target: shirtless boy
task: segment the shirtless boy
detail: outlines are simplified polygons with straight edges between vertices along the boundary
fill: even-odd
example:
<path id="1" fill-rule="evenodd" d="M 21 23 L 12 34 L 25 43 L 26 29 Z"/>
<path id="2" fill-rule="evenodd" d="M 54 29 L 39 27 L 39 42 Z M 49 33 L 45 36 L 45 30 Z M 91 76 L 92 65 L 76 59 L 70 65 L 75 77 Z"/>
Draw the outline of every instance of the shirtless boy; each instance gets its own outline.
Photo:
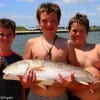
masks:
<path id="1" fill-rule="evenodd" d="M 72 41 L 73 41 L 74 45 L 77 58 L 78 62 L 79 62 L 80 66 L 84 66 L 84 69 L 88 71 L 93 74 L 96 78 L 100 79 L 100 45 L 98 44 L 94 44 L 88 43 L 86 38 L 87 38 L 89 30 L 89 20 L 88 20 L 86 15 L 78 13 L 75 16 L 70 19 L 68 26 L 70 36 Z M 81 99 L 79 100 L 100 100 L 100 83 L 98 84 L 97 84 L 92 87 L 94 90 L 93 94 L 89 89 L 85 88 L 81 90 L 81 89 L 77 91 L 72 91 L 72 95 L 73 94 L 78 97 Z"/>
<path id="2" fill-rule="evenodd" d="M 28 40 L 26 45 L 24 58 L 27 59 L 48 59 L 54 61 L 64 62 L 69 63 L 75 65 L 77 65 L 77 62 L 74 50 L 72 43 L 68 40 L 64 38 L 59 37 L 56 33 L 58 26 L 60 23 L 61 12 L 59 6 L 55 4 L 51 3 L 44 3 L 42 4 L 41 4 L 37 11 L 37 17 L 38 23 L 41 28 L 43 33 L 42 34 L 41 36 L 34 38 Z M 66 95 L 66 89 L 65 87 L 53 85 L 54 86 L 48 86 L 47 90 L 45 90 L 35 85 L 35 76 L 33 72 L 32 74 L 32 71 L 29 71 L 26 76 L 23 77 L 25 78 L 20 78 L 20 79 L 22 83 L 25 87 L 30 87 L 30 91 L 31 90 L 28 97 L 28 100 L 62 100 L 68 100 L 67 96 Z M 33 75 L 34 77 L 32 77 Z"/>

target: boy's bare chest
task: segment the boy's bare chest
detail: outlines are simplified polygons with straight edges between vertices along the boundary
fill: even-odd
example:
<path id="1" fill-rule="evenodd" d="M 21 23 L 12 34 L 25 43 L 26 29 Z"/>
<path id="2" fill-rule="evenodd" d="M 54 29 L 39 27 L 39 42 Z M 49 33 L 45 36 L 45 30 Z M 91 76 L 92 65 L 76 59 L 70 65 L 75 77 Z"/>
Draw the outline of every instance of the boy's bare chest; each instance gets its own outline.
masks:
<path id="1" fill-rule="evenodd" d="M 91 66 L 98 61 L 99 61 L 99 58 L 97 53 L 92 51 L 88 52 L 78 51 L 76 49 L 76 55 L 79 62 L 82 66 Z"/>
<path id="2" fill-rule="evenodd" d="M 38 59 L 43 59 L 50 60 L 51 59 L 55 61 L 65 61 L 66 60 L 66 56 L 67 54 L 64 49 L 59 49 L 55 47 L 52 48 L 50 52 L 49 49 L 45 48 L 41 46 L 37 46 L 39 47 L 33 49 L 32 52 L 32 54 L 33 58 Z"/>

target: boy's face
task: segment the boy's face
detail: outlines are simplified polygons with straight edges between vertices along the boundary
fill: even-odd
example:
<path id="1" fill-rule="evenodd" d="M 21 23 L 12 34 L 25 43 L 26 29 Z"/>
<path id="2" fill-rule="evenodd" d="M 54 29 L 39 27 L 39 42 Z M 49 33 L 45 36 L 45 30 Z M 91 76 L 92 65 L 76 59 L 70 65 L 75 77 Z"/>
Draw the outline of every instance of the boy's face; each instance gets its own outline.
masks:
<path id="1" fill-rule="evenodd" d="M 56 34 L 56 31 L 58 27 L 59 23 L 57 18 L 57 14 L 53 12 L 50 13 L 44 12 L 43 13 L 42 12 L 40 16 L 40 20 L 39 24 L 44 34 L 48 35 L 52 35 Z"/>
<path id="2" fill-rule="evenodd" d="M 81 45 L 87 42 L 86 41 L 86 40 L 88 33 L 85 26 L 82 24 L 73 23 L 71 26 L 71 29 L 69 31 L 71 38 L 73 41 L 75 45 Z"/>
<path id="3" fill-rule="evenodd" d="M 0 27 L 0 48 L 1 46 L 5 48 L 10 47 L 12 43 L 14 38 L 15 38 L 15 35 L 11 29 L 12 28 L 4 28 Z"/>

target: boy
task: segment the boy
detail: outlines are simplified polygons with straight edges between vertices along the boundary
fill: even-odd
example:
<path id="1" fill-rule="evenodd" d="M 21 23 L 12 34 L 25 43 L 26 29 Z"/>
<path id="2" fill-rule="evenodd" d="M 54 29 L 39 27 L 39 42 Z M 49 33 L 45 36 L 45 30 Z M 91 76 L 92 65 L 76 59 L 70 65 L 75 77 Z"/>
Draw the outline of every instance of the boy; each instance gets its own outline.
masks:
<path id="1" fill-rule="evenodd" d="M 9 19 L 5 18 L 1 18 L 0 21 L 0 100 L 4 99 L 5 100 L 9 100 L 7 99 L 14 100 L 24 100 L 23 97 L 24 96 L 20 93 L 23 92 L 24 95 L 24 91 L 22 91 L 23 89 L 20 83 L 16 81 L 8 80 L 4 80 L 3 78 L 3 74 L 2 72 L 4 68 L 8 65 L 17 61 L 22 60 L 22 58 L 19 54 L 15 53 L 12 49 L 12 44 L 15 37 L 16 36 L 15 31 L 16 26 L 15 22 Z"/>
<path id="2" fill-rule="evenodd" d="M 43 33 L 42 34 L 41 36 L 34 38 L 28 40 L 26 45 L 24 59 L 43 59 L 47 60 L 48 59 L 53 61 L 69 63 L 75 65 L 77 65 L 77 62 L 75 58 L 75 54 L 74 49 L 72 43 L 68 40 L 64 38 L 59 37 L 56 33 L 58 26 L 60 23 L 61 12 L 59 6 L 57 4 L 51 3 L 44 3 L 40 5 L 40 6 L 37 10 L 37 17 L 38 23 L 41 28 Z M 35 85 L 35 73 L 31 70 L 27 72 L 27 73 L 24 77 L 20 77 L 20 79 L 22 83 L 25 87 L 30 87 L 31 89 L 28 98 L 28 100 L 68 100 L 66 93 L 66 87 L 54 85 L 50 86 L 47 87 L 47 90 L 41 88 Z"/>
<path id="3" fill-rule="evenodd" d="M 98 44 L 92 44 L 87 42 L 87 38 L 89 30 L 89 21 L 86 15 L 80 13 L 76 13 L 76 15 L 71 18 L 68 25 L 69 32 L 71 39 L 73 42 L 75 49 L 77 59 L 81 67 L 82 66 L 83 66 L 85 70 L 89 71 L 92 75 L 100 80 L 100 45 Z M 91 92 L 88 88 L 84 88 L 77 91 L 71 91 L 74 95 L 80 98 L 81 99 L 75 99 L 75 96 L 73 99 L 71 95 L 71 99 L 68 100 L 100 100 L 100 83 L 97 84 L 95 84 L 90 88 L 94 89 L 94 93 Z M 78 88 L 77 86 L 76 88 Z"/>

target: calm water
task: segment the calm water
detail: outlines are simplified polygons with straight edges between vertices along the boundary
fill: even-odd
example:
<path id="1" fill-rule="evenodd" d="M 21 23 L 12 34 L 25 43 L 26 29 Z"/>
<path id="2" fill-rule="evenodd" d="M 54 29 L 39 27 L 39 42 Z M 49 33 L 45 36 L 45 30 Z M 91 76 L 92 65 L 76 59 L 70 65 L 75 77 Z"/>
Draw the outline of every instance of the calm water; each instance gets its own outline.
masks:
<path id="1" fill-rule="evenodd" d="M 20 54 L 23 55 L 25 45 L 27 40 L 30 38 L 39 36 L 41 34 L 30 34 L 26 35 L 17 35 L 14 41 L 13 45 L 13 49 Z M 87 39 L 89 41 L 87 42 L 94 43 L 100 43 L 100 32 L 90 32 Z M 66 33 L 57 33 L 59 36 L 69 38 L 69 35 Z"/>

